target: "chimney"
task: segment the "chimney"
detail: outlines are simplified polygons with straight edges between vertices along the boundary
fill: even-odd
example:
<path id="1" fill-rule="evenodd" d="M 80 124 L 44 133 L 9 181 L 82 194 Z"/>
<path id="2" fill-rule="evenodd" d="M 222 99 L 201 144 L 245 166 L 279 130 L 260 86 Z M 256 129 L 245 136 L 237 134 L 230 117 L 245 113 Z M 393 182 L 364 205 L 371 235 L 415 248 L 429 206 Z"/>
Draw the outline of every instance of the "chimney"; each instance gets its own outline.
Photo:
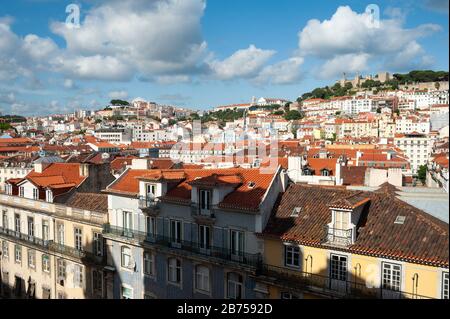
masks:
<path id="1" fill-rule="evenodd" d="M 150 159 L 140 158 L 136 159 L 133 159 L 132 162 L 131 169 L 136 170 L 144 170 L 151 169 L 151 166 L 152 164 Z"/>
<path id="2" fill-rule="evenodd" d="M 44 163 L 40 162 L 42 163 L 35 163 L 34 166 L 34 171 L 37 173 L 41 173 L 51 164 L 47 163 Z"/>

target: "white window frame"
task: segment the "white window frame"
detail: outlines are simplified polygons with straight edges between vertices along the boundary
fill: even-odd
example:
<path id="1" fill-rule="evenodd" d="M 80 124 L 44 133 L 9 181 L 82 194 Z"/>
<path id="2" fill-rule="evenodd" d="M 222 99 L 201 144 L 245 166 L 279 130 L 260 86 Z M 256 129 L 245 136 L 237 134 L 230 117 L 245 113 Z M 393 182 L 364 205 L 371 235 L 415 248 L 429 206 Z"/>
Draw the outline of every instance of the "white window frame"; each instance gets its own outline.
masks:
<path id="1" fill-rule="evenodd" d="M 143 256 L 143 271 L 145 276 L 151 277 L 155 277 L 155 254 L 152 252 L 148 251 L 144 251 Z"/>
<path id="2" fill-rule="evenodd" d="M 15 245 L 14 248 L 14 257 L 15 263 L 20 264 L 21 264 L 22 260 L 22 247 L 19 245 Z"/>
<path id="3" fill-rule="evenodd" d="M 21 186 L 19 188 L 19 197 L 24 197 L 24 188 L 25 187 Z"/>
<path id="4" fill-rule="evenodd" d="M 34 250 L 28 249 L 27 252 L 27 259 L 28 267 L 32 269 L 35 269 L 36 267 L 36 252 Z"/>
<path id="5" fill-rule="evenodd" d="M 28 237 L 29 236 L 33 238 L 34 237 L 35 229 L 34 218 L 29 216 L 27 218 L 28 233 Z"/>
<path id="6" fill-rule="evenodd" d="M 134 292 L 132 287 L 131 287 L 127 285 L 122 285 L 121 288 L 121 299 L 131 299 L 129 300 L 133 299 Z M 124 291 L 126 290 L 130 292 L 130 294 L 129 296 L 125 296 Z"/>
<path id="7" fill-rule="evenodd" d="M 229 242 L 231 254 L 235 256 L 240 256 L 244 253 L 245 247 L 245 234 L 243 231 L 234 229 L 230 229 L 230 238 Z"/>
<path id="8" fill-rule="evenodd" d="M 203 265 L 197 265 L 195 268 L 195 287 L 198 292 L 209 294 L 211 291 L 210 270 L 207 266 Z"/>
<path id="9" fill-rule="evenodd" d="M 47 220 L 42 220 L 42 238 L 44 241 L 48 241 L 49 239 L 50 230 L 49 221 Z"/>
<path id="10" fill-rule="evenodd" d="M 290 244 L 285 244 L 284 247 L 285 247 L 284 252 L 284 264 L 286 267 L 300 269 L 301 267 L 301 250 L 299 246 Z M 297 255 L 298 260 L 298 264 L 295 264 L 295 255 Z M 290 253 L 291 257 L 289 259 L 288 257 Z"/>
<path id="11" fill-rule="evenodd" d="M 400 264 L 386 262 L 382 262 L 382 269 L 381 274 L 382 278 L 381 279 L 381 283 L 382 289 L 389 290 L 397 292 L 400 292 L 402 287 L 402 265 Z M 398 277 L 398 280 L 394 279 L 394 277 Z M 393 269 L 395 268 L 400 268 L 398 269 Z"/>
<path id="12" fill-rule="evenodd" d="M 203 190 L 199 190 L 199 202 L 200 212 L 210 212 L 212 204 L 212 191 L 210 190 L 205 190 L 201 189 Z"/>
<path id="13" fill-rule="evenodd" d="M 16 233 L 21 233 L 21 218 L 20 214 L 15 214 L 14 216 L 14 220 L 15 224 L 14 222 L 15 229 L 14 229 Z"/>
<path id="14" fill-rule="evenodd" d="M 83 231 L 81 227 L 74 227 L 74 248 L 78 251 L 83 251 Z"/>
<path id="15" fill-rule="evenodd" d="M 132 262 L 132 251 L 130 247 L 126 246 L 121 246 L 121 267 L 129 270 Z"/>
<path id="16" fill-rule="evenodd" d="M 170 238 L 172 245 L 181 246 L 183 235 L 183 221 L 174 219 L 170 219 Z"/>
<path id="17" fill-rule="evenodd" d="M 65 280 L 67 275 L 66 268 L 67 265 L 65 260 L 61 258 L 60 257 L 57 261 L 57 272 L 58 280 Z"/>
<path id="18" fill-rule="evenodd" d="M 83 288 L 84 279 L 83 272 L 84 268 L 82 265 L 76 264 L 74 266 L 74 273 L 73 278 L 74 282 L 73 282 L 75 287 L 78 288 Z"/>
<path id="19" fill-rule="evenodd" d="M 181 286 L 182 282 L 182 262 L 179 258 L 171 257 L 172 258 L 168 258 L 167 262 L 168 266 L 167 268 L 168 278 L 167 276 L 168 283 L 175 285 Z"/>
<path id="20" fill-rule="evenodd" d="M 37 188 L 33 188 L 33 198 L 34 200 L 38 200 L 39 198 L 39 190 Z"/>
<path id="21" fill-rule="evenodd" d="M 145 222 L 146 229 L 146 233 L 147 237 L 154 238 L 156 237 L 156 218 L 152 216 L 146 216 L 145 218 L 146 224 Z"/>
<path id="22" fill-rule="evenodd" d="M 442 272 L 442 276 L 441 293 L 441 298 L 444 299 L 449 299 L 449 273 L 447 270 L 446 272 Z"/>
<path id="23" fill-rule="evenodd" d="M 348 280 L 348 257 L 343 255 L 335 254 L 330 254 L 330 279 L 335 280 L 347 282 Z M 343 264 L 343 259 L 345 259 L 345 264 Z"/>
<path id="24" fill-rule="evenodd" d="M 212 231 L 211 230 L 211 226 L 207 225 L 199 225 L 198 228 L 199 241 L 200 249 L 204 250 L 205 251 L 209 251 L 211 248 L 212 239 L 211 238 Z"/>
<path id="25" fill-rule="evenodd" d="M 56 224 L 57 230 L 57 239 L 59 244 L 64 245 L 65 239 L 65 227 L 64 223 L 58 223 Z"/>
<path id="26" fill-rule="evenodd" d="M 244 276 L 238 273 L 231 272 L 227 272 L 226 279 L 227 299 L 243 299 L 244 297 Z M 238 280 L 233 280 L 235 279 L 230 278 L 230 276 L 235 276 L 233 275 L 237 276 Z M 238 291 L 240 291 L 240 296 L 238 296 Z M 239 281 L 239 277 L 241 280 L 243 281 Z M 230 293 L 233 292 L 233 294 Z"/>
<path id="27" fill-rule="evenodd" d="M 48 273 L 52 272 L 51 271 L 51 269 L 50 256 L 48 254 L 42 254 L 42 268 L 43 272 Z"/>

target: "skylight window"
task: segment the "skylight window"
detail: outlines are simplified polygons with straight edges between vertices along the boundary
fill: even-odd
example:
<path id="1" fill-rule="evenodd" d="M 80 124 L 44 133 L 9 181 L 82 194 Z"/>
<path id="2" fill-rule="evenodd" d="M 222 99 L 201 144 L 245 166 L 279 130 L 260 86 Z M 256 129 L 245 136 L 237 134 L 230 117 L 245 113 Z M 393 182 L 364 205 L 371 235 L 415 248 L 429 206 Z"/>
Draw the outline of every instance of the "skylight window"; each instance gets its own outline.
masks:
<path id="1" fill-rule="evenodd" d="M 299 217 L 299 215 L 301 211 L 301 207 L 295 207 L 291 213 L 291 217 Z"/>
<path id="2" fill-rule="evenodd" d="M 254 182 L 249 182 L 248 184 L 248 188 L 254 188 L 256 185 L 256 183 Z"/>
<path id="3" fill-rule="evenodd" d="M 397 216 L 397 217 L 394 223 L 395 224 L 403 225 L 406 219 L 406 216 Z"/>

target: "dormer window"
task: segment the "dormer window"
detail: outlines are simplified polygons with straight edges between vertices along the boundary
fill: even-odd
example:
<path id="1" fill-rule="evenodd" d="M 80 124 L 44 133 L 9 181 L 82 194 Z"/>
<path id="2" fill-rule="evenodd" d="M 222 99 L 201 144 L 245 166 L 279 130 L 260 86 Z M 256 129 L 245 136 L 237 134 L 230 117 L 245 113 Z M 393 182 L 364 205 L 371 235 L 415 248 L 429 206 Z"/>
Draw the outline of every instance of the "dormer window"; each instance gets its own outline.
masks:
<path id="1" fill-rule="evenodd" d="M 20 187 L 19 188 L 19 195 L 20 197 L 24 197 L 24 187 L 22 186 Z"/>
<path id="2" fill-rule="evenodd" d="M 53 194 L 51 190 L 47 190 L 46 193 L 46 201 L 52 203 L 53 201 Z"/>
<path id="3" fill-rule="evenodd" d="M 326 169 L 324 169 L 321 171 L 321 175 L 324 176 L 330 176 L 330 171 Z"/>
<path id="4" fill-rule="evenodd" d="M 211 201 L 212 195 L 210 190 L 200 190 L 199 192 L 200 198 L 199 196 L 200 212 L 202 213 L 206 213 L 210 211 L 211 205 Z"/>
<path id="5" fill-rule="evenodd" d="M 291 213 L 291 216 L 289 217 L 299 217 L 299 215 L 301 211 L 301 207 L 295 207 Z"/>
<path id="6" fill-rule="evenodd" d="M 38 200 L 39 198 L 39 190 L 37 188 L 33 188 L 33 198 L 34 200 Z"/>
<path id="7" fill-rule="evenodd" d="M 146 184 L 146 197 L 149 198 L 155 198 L 156 196 L 156 185 L 154 184 Z"/>

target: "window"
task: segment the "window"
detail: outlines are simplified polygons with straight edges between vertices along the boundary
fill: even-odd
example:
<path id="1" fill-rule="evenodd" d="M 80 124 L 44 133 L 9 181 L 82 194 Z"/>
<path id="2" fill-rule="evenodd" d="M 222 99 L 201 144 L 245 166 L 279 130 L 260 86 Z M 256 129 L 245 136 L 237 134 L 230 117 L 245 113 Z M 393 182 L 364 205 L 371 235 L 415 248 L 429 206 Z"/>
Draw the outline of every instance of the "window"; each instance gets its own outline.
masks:
<path id="1" fill-rule="evenodd" d="M 15 262 L 17 263 L 21 263 L 22 257 L 22 247 L 18 245 L 15 245 Z"/>
<path id="2" fill-rule="evenodd" d="M 396 291 L 400 291 L 401 285 L 401 266 L 397 264 L 383 263 L 383 272 L 382 284 L 382 288 L 385 289 Z"/>
<path id="3" fill-rule="evenodd" d="M 33 188 L 33 198 L 34 200 L 38 200 L 39 198 L 39 190 L 37 188 Z"/>
<path id="4" fill-rule="evenodd" d="M 92 285 L 93 293 L 96 294 L 102 294 L 103 290 L 103 275 L 102 271 L 97 270 L 93 270 L 92 273 Z"/>
<path id="5" fill-rule="evenodd" d="M 281 299 L 287 300 L 300 299 L 298 295 L 288 292 L 282 292 L 281 295 Z"/>
<path id="6" fill-rule="evenodd" d="M 53 202 L 53 195 L 51 190 L 47 190 L 46 193 L 46 201 L 49 202 Z"/>
<path id="7" fill-rule="evenodd" d="M 42 299 L 51 299 L 51 289 L 47 288 L 42 288 L 43 290 L 42 295 Z"/>
<path id="8" fill-rule="evenodd" d="M 210 292 L 210 279 L 209 268 L 206 267 L 199 264 L 196 268 L 196 276 L 195 280 L 197 290 L 208 293 Z"/>
<path id="9" fill-rule="evenodd" d="M 125 268 L 129 268 L 132 266 L 131 259 L 131 250 L 129 247 L 123 246 L 121 249 L 121 266 Z"/>
<path id="10" fill-rule="evenodd" d="M 234 273 L 228 273 L 227 276 L 227 298 L 232 299 L 242 299 L 243 279 L 242 275 Z"/>
<path id="11" fill-rule="evenodd" d="M 42 238 L 44 241 L 48 241 L 49 239 L 49 222 L 47 220 L 43 220 L 42 223 Z"/>
<path id="12" fill-rule="evenodd" d="M 210 210 L 211 202 L 211 191 L 205 190 L 200 190 L 200 210 L 203 211 L 208 211 Z"/>
<path id="13" fill-rule="evenodd" d="M 75 287 L 82 288 L 83 288 L 83 266 L 79 265 L 74 265 L 74 283 Z"/>
<path id="14" fill-rule="evenodd" d="M 19 195 L 20 197 L 24 197 L 24 187 L 20 186 L 22 187 L 19 187 Z"/>
<path id="15" fill-rule="evenodd" d="M 94 245 L 93 249 L 96 256 L 103 256 L 103 238 L 101 233 L 97 233 L 95 231 L 93 235 L 94 239 L 93 244 Z"/>
<path id="16" fill-rule="evenodd" d="M 330 273 L 331 279 L 343 281 L 347 281 L 347 257 L 332 254 L 330 260 Z"/>
<path id="17" fill-rule="evenodd" d="M 152 238 L 154 238 L 156 235 L 156 221 L 155 217 L 150 216 L 146 216 L 146 229 L 147 237 Z"/>
<path id="18" fill-rule="evenodd" d="M 329 176 L 330 174 L 331 173 L 327 170 L 325 169 L 323 170 L 322 171 L 322 176 Z"/>
<path id="19" fill-rule="evenodd" d="M 15 229 L 16 235 L 20 234 L 21 230 L 21 225 L 20 216 L 19 214 L 15 214 Z"/>
<path id="20" fill-rule="evenodd" d="M 349 226 L 348 221 L 349 217 L 349 213 L 340 211 L 336 211 L 334 212 L 335 216 L 335 228 L 339 230 L 348 230 Z"/>
<path id="21" fill-rule="evenodd" d="M 58 274 L 58 280 L 62 280 L 66 279 L 66 264 L 65 260 L 62 259 L 58 259 L 57 264 L 58 270 L 57 268 Z"/>
<path id="22" fill-rule="evenodd" d="M 241 231 L 234 230 L 230 230 L 230 246 L 232 255 L 237 256 L 241 256 L 243 252 L 244 248 L 244 233 Z"/>
<path id="23" fill-rule="evenodd" d="M 64 236 L 65 238 L 64 224 L 60 223 L 58 224 L 57 225 L 57 240 L 59 244 L 64 245 Z"/>
<path id="24" fill-rule="evenodd" d="M 34 236 L 34 218 L 32 217 L 28 217 L 28 234 L 32 239 Z"/>
<path id="25" fill-rule="evenodd" d="M 168 261 L 168 281 L 172 283 L 179 284 L 181 283 L 181 262 L 179 259 L 173 258 L 169 258 Z"/>
<path id="26" fill-rule="evenodd" d="M 42 257 L 42 268 L 43 272 L 50 273 L 50 260 L 49 255 L 43 254 Z"/>
<path id="27" fill-rule="evenodd" d="M 155 197 L 156 195 L 156 185 L 152 184 L 147 184 L 146 187 L 146 192 L 147 198 L 149 198 L 150 199 Z"/>
<path id="28" fill-rule="evenodd" d="M 172 244 L 181 244 L 182 236 L 182 229 L 181 231 L 182 226 L 182 222 L 177 220 L 171 220 L 170 223 L 170 232 L 171 240 Z"/>
<path id="29" fill-rule="evenodd" d="M 143 261 L 144 267 L 144 274 L 148 276 L 154 276 L 155 273 L 154 268 L 155 267 L 154 254 L 153 254 L 149 252 L 144 252 Z"/>
<path id="30" fill-rule="evenodd" d="M 210 248 L 210 238 L 211 228 L 208 226 L 203 225 L 199 225 L 199 238 L 200 248 L 205 250 L 209 250 Z"/>
<path id="31" fill-rule="evenodd" d="M 133 299 L 133 289 L 128 287 L 122 286 L 121 289 L 121 299 Z"/>
<path id="32" fill-rule="evenodd" d="M 3 241 L 2 244 L 2 257 L 6 259 L 9 259 L 9 245 L 7 241 Z"/>
<path id="33" fill-rule="evenodd" d="M 28 249 L 28 267 L 32 269 L 35 269 L 35 251 L 33 250 Z"/>
<path id="34" fill-rule="evenodd" d="M 298 246 L 286 245 L 285 246 L 285 266 L 299 268 L 300 266 L 300 249 Z"/>
<path id="35" fill-rule="evenodd" d="M 444 272 L 443 274 L 442 283 L 442 299 L 449 299 L 449 274 L 448 272 Z"/>
<path id="36" fill-rule="evenodd" d="M 2 218 L 2 226 L 5 230 L 9 228 L 8 221 L 8 219 L 7 212 L 3 211 Z"/>
<path id="37" fill-rule="evenodd" d="M 83 229 L 75 227 L 77 228 L 74 228 L 75 244 L 75 249 L 79 251 L 82 251 L 82 230 Z"/>
<path id="38" fill-rule="evenodd" d="M 131 230 L 132 228 L 132 213 L 130 212 L 123 212 L 123 228 L 126 230 Z"/>

